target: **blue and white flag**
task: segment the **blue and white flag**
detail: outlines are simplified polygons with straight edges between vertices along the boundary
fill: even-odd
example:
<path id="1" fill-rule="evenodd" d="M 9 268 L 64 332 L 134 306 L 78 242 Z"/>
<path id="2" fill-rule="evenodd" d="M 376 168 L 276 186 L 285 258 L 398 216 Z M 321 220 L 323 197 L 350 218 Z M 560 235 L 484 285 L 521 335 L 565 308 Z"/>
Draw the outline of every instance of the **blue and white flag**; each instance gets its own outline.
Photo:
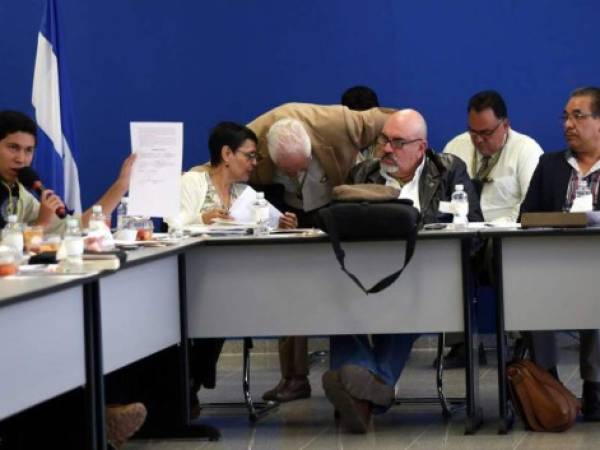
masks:
<path id="1" fill-rule="evenodd" d="M 46 186 L 54 190 L 63 200 L 68 208 L 72 209 L 77 213 L 81 212 L 79 177 L 76 163 L 77 157 L 73 131 L 71 95 L 67 78 L 64 55 L 59 27 L 55 0 L 46 0 L 37 46 L 32 93 L 32 102 L 35 109 L 35 116 L 38 126 L 38 136 L 34 166 Z"/>

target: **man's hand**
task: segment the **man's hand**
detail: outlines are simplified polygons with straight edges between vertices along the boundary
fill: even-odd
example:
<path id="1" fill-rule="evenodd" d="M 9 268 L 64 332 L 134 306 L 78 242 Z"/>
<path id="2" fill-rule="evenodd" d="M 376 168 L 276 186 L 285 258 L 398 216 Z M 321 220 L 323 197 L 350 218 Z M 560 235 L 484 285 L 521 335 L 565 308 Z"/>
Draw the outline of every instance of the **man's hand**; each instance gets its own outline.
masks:
<path id="1" fill-rule="evenodd" d="M 295 214 L 290 212 L 285 212 L 279 219 L 279 228 L 286 229 L 297 228 L 298 224 L 298 222 L 297 218 Z"/>
<path id="2" fill-rule="evenodd" d="M 60 198 L 51 190 L 43 190 L 40 200 L 40 207 L 38 217 L 36 223 L 38 225 L 44 226 L 48 226 L 52 219 L 55 214 L 55 212 L 58 208 L 63 207 L 64 209 L 64 204 Z"/>
<path id="3" fill-rule="evenodd" d="M 204 224 L 210 224 L 216 219 L 229 219 L 227 220 L 233 219 L 229 215 L 227 210 L 219 208 L 217 208 L 204 212 L 201 216 Z"/>

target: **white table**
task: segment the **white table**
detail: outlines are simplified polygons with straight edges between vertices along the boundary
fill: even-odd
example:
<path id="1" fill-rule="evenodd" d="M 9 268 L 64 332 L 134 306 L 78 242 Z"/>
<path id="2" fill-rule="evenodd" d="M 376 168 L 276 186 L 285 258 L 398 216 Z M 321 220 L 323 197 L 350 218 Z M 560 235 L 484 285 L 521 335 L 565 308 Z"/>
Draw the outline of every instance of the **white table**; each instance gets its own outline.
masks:
<path id="1" fill-rule="evenodd" d="M 114 274 L 99 280 L 101 311 L 103 366 L 103 372 L 108 373 L 181 342 L 181 333 L 179 307 L 179 283 L 177 254 L 133 265 L 129 264 Z"/>
<path id="2" fill-rule="evenodd" d="M 209 337 L 303 335 L 464 331 L 463 312 L 462 274 L 460 262 L 460 240 L 442 240 L 419 241 L 413 259 L 395 284 L 380 293 L 367 296 L 341 271 L 328 242 L 267 245 L 256 243 L 228 245 L 208 245 L 190 249 L 187 254 L 189 335 L 194 338 Z M 357 242 L 344 244 L 347 256 L 347 266 L 369 285 L 401 267 L 405 246 L 398 242 Z"/>
<path id="3" fill-rule="evenodd" d="M 0 420 L 80 386 L 86 386 L 86 413 L 95 418 L 97 402 L 94 391 L 95 378 L 91 348 L 92 322 L 89 306 L 84 290 L 86 285 L 94 282 L 96 275 L 84 276 L 16 276 L 0 280 L 0 359 L 2 363 L 0 367 Z M 88 444 L 90 448 L 97 449 L 97 436 L 92 425 Z"/>
<path id="4" fill-rule="evenodd" d="M 0 320 L 0 359 L 2 363 L 0 367 L 0 419 L 6 417 L 72 389 L 85 384 L 84 334 L 83 317 L 82 286 L 75 286 L 60 291 L 42 295 L 34 300 L 16 302 L 1 309 Z M 24 279 L 13 280 L 15 285 L 25 283 Z M 3 296 L 7 293 L 3 282 Z"/>
<path id="5" fill-rule="evenodd" d="M 90 408 L 95 430 L 91 448 L 101 448 L 104 443 L 104 401 L 102 375 L 171 346 L 182 343 L 183 382 L 187 384 L 187 338 L 250 336 L 316 335 L 372 333 L 462 331 L 469 327 L 470 299 L 465 300 L 464 246 L 460 243 L 467 235 L 432 232 L 419 239 L 415 256 L 401 277 L 393 286 L 378 294 L 366 296 L 340 270 L 329 242 L 322 238 L 194 239 L 173 247 L 137 250 L 129 253 L 129 261 L 118 271 L 78 278 L 42 277 L 1 280 L 0 313 L 0 353 L 3 363 L 0 369 L 0 419 L 76 387 L 91 383 Z M 403 242 L 368 241 L 345 244 L 348 265 L 367 285 L 398 269 L 404 257 Z M 482 420 L 476 399 L 478 391 L 472 367 L 467 379 L 469 398 L 467 429 L 474 431 Z M 190 405 L 184 402 L 186 415 Z"/>
<path id="6" fill-rule="evenodd" d="M 412 260 L 396 283 L 380 293 L 367 296 L 340 270 L 329 241 L 303 241 L 212 240 L 188 250 L 186 256 L 189 338 L 263 336 L 449 332 L 465 331 L 465 275 L 463 267 L 462 248 L 461 234 L 431 232 L 421 234 Z M 346 266 L 363 280 L 365 285 L 370 285 L 401 267 L 404 256 L 404 243 L 396 241 L 345 242 Z M 471 363 L 467 372 L 467 432 L 474 432 L 481 422 L 481 412 L 478 406 L 477 366 Z M 474 338 L 469 328 L 469 340 Z"/>

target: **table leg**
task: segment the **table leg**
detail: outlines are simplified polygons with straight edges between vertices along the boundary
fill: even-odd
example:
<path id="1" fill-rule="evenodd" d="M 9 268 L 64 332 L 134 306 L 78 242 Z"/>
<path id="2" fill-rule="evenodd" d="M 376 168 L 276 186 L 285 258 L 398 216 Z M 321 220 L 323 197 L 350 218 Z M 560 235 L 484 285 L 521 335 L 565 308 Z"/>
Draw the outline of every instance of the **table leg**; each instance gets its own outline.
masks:
<path id="1" fill-rule="evenodd" d="M 476 307 L 476 299 L 474 293 L 473 273 L 470 261 L 470 256 L 472 245 L 472 240 L 468 238 L 461 240 L 461 256 L 463 291 L 464 323 L 464 338 L 466 350 L 466 372 L 465 370 L 467 406 L 465 429 L 465 434 L 471 434 L 475 433 L 482 423 L 483 419 L 482 409 L 479 402 L 479 369 L 478 346 L 478 338 L 475 309 Z"/>
<path id="2" fill-rule="evenodd" d="M 506 366 L 506 346 L 504 317 L 503 294 L 502 261 L 502 247 L 501 238 L 493 238 L 493 260 L 494 288 L 497 305 L 497 345 L 498 377 L 499 413 L 499 418 L 500 422 L 498 432 L 500 434 L 507 434 L 513 426 L 514 418 L 508 402 L 507 389 Z"/>
<path id="3" fill-rule="evenodd" d="M 105 405 L 102 348 L 102 340 L 99 284 L 98 279 L 83 285 L 83 297 L 86 371 L 86 380 L 85 395 L 87 407 L 89 445 L 92 450 L 102 450 L 106 449 L 105 416 Z"/>

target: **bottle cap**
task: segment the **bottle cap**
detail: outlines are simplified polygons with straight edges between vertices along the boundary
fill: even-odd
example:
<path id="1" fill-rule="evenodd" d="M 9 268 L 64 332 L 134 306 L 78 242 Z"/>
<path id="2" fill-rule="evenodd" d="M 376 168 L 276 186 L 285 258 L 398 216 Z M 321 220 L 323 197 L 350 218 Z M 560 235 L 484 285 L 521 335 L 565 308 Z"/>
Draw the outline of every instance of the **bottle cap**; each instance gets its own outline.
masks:
<path id="1" fill-rule="evenodd" d="M 264 199 L 264 193 L 262 192 L 257 192 L 256 194 L 256 198 L 257 200 L 261 200 Z"/>
<path id="2" fill-rule="evenodd" d="M 8 218 L 7 222 L 10 223 L 17 223 L 17 215 L 16 215 L 12 214 L 14 215 L 9 215 Z"/>
<path id="3" fill-rule="evenodd" d="M 460 191 L 464 190 L 464 186 L 462 184 L 458 184 L 454 186 L 456 191 Z"/>
<path id="4" fill-rule="evenodd" d="M 102 213 L 102 206 L 100 205 L 94 205 L 92 209 L 92 212 L 95 213 Z"/>

